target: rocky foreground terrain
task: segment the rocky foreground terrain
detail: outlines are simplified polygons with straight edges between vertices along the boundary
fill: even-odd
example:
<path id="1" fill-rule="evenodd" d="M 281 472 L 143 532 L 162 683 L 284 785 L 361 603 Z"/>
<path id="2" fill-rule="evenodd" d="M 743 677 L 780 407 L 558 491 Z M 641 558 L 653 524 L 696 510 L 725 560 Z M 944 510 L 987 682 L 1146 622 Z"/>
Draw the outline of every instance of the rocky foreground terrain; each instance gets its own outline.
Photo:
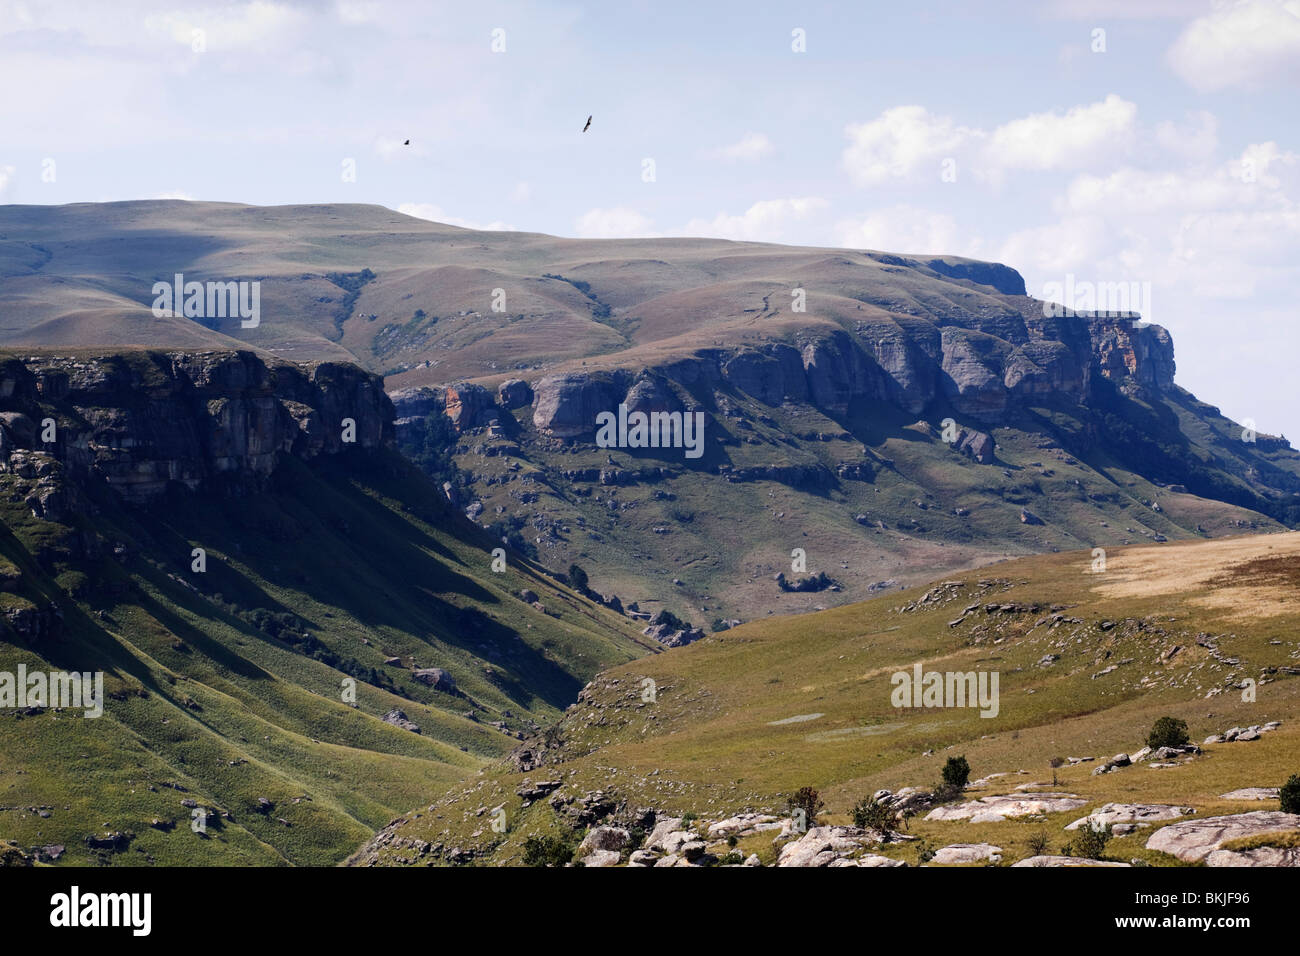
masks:
<path id="1" fill-rule="evenodd" d="M 1280 811 L 1280 787 L 1299 773 L 1300 649 L 1292 628 L 1299 613 L 1300 535 L 1293 533 L 1119 550 L 1099 572 L 1085 553 L 1028 558 L 995 566 L 996 576 L 956 579 L 809 616 L 740 626 L 675 651 L 612 669 L 588 685 L 557 727 L 529 740 L 475 783 L 391 822 L 349 861 L 354 865 L 581 864 L 585 866 L 848 866 L 955 865 L 1072 866 L 1300 866 L 1300 814 Z M 990 719 L 970 707 L 893 707 L 893 674 L 910 675 L 916 660 L 927 670 L 1000 673 L 1000 707 Z M 1150 746 L 1143 741 L 1159 717 L 1185 720 L 1192 738 L 1187 744 Z M 959 790 L 938 785 L 947 760 L 968 759 L 972 781 Z M 824 806 L 801 817 L 791 812 L 805 787 L 817 791 Z M 881 805 L 877 815 L 858 815 L 871 802 Z M 1100 847 L 1088 836 L 1109 827 Z"/>
<path id="2" fill-rule="evenodd" d="M 1173 804 L 1107 802 L 1066 824 L 1055 839 L 1048 834 L 1066 817 L 1096 801 L 1040 781 L 1017 783 L 1028 771 L 993 773 L 966 786 L 962 796 L 954 798 L 920 786 L 877 790 L 870 799 L 886 808 L 890 823 L 874 827 L 808 823 L 805 818 L 770 812 L 743 812 L 718 820 L 676 815 L 652 808 L 631 806 L 609 790 L 573 793 L 562 772 L 547 779 L 526 776 L 517 792 L 523 809 L 542 801 L 584 835 L 570 850 L 574 866 L 672 867 L 677 866 L 877 867 L 1008 864 L 1016 867 L 1129 866 L 1196 864 L 1231 867 L 1300 867 L 1300 814 L 1264 808 L 1200 817 L 1195 807 Z M 495 858 L 472 840 L 465 845 L 405 836 L 407 818 L 390 824 L 350 861 L 354 865 L 462 865 Z M 1018 842 L 1028 825 L 1039 824 L 1044 849 L 1059 842 L 1061 852 L 1033 852 L 1011 863 L 1002 845 L 962 842 L 938 846 L 910 831 L 914 816 L 926 821 L 960 821 L 975 824 L 1012 824 Z M 1093 776 L 1129 768 L 1157 770 L 1180 767 L 1209 754 L 1201 746 L 1141 748 L 1130 754 L 1067 758 L 1069 766 L 1094 765 Z M 1113 836 L 1144 838 L 1143 849 L 1155 852 L 1126 861 L 1087 856 L 1066 838 L 1068 833 L 1105 827 Z M 1240 806 L 1276 807 L 1278 787 L 1245 787 L 1219 795 L 1219 799 Z M 1282 726 L 1275 720 L 1262 726 L 1235 728 L 1207 739 L 1206 744 L 1253 741 Z M 437 819 L 482 791 L 475 787 L 455 799 L 430 806 L 426 812 Z M 478 808 L 476 819 L 505 808 Z M 482 828 L 470 833 L 471 838 L 486 836 Z"/>

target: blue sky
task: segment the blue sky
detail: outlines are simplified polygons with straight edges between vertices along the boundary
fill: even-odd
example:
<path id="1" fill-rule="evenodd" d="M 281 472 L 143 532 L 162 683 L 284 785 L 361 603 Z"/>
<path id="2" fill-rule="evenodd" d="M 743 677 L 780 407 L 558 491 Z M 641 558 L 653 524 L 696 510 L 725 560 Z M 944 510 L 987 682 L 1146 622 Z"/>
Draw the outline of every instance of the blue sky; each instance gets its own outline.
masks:
<path id="1" fill-rule="evenodd" d="M 695 235 L 976 256 L 1005 262 L 1022 271 L 1033 294 L 1054 282 L 1150 283 L 1143 310 L 1175 336 L 1180 382 L 1233 416 L 1300 439 L 1300 401 L 1293 372 L 1300 231 L 1297 101 L 1300 90 L 1300 0 L 1047 0 L 1018 3 L 427 3 L 356 0 L 216 4 L 178 0 L 69 3 L 0 0 L 0 203 L 58 203 L 167 196 L 256 203 L 371 202 L 459 225 L 530 230 L 570 236 Z M 806 50 L 792 50 L 794 30 L 804 30 Z"/>

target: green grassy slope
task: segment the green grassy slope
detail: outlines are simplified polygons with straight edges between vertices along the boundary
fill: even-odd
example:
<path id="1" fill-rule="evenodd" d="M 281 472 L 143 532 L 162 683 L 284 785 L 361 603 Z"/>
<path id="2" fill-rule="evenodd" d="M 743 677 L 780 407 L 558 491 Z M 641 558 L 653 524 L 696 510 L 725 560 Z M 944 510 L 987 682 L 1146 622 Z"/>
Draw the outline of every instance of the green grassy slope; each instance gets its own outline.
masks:
<path id="1" fill-rule="evenodd" d="M 1027 840 L 1044 831 L 1056 853 L 1069 837 L 1063 826 L 1108 801 L 1187 804 L 1203 814 L 1277 808 L 1276 801 L 1243 806 L 1219 795 L 1242 787 L 1275 787 L 1300 770 L 1300 645 L 1293 630 L 1300 615 L 1300 534 L 1286 534 L 1111 550 L 1104 573 L 1093 573 L 1091 554 L 1075 552 L 1009 561 L 941 584 L 797 618 L 776 618 L 740 627 L 670 653 L 620 666 L 600 675 L 560 726 L 562 760 L 523 775 L 499 768 L 468 791 L 403 819 L 392 842 L 369 857 L 380 864 L 410 861 L 409 839 L 483 849 L 486 861 L 519 863 L 524 840 L 535 833 L 566 833 L 566 825 L 545 800 L 526 805 L 515 792 L 527 781 L 559 780 L 561 796 L 599 791 L 628 805 L 715 821 L 742 810 L 784 811 L 788 795 L 803 785 L 819 789 L 827 805 L 824 822 L 847 823 L 852 805 L 878 788 L 934 787 L 947 756 L 966 755 L 973 779 L 1009 773 L 969 795 L 1002 794 L 1031 781 L 1087 798 L 1088 807 L 1035 820 L 982 824 L 912 820 L 909 831 L 934 846 L 987 840 L 1004 847 L 1007 865 L 1029 855 Z M 1183 765 L 1158 770 L 1141 764 L 1095 777 L 1096 761 L 1053 770 L 1054 758 L 1109 756 L 1139 749 L 1155 719 L 1166 714 L 1186 720 L 1194 742 L 1234 726 L 1283 721 L 1282 728 L 1254 743 L 1213 745 Z M 997 671 L 1000 676 L 1000 712 L 990 719 L 966 708 L 894 708 L 891 675 L 921 662 L 926 671 Z M 476 808 L 504 805 L 511 827 L 503 837 L 473 836 Z M 1144 850 L 1148 830 L 1115 841 L 1109 856 L 1165 864 L 1177 861 Z M 1258 681 L 1256 701 L 1244 702 L 1238 686 L 1245 677 Z M 772 860 L 770 834 L 743 848 Z M 885 851 L 916 863 L 916 843 Z M 645 680 L 654 680 L 656 701 L 642 699 Z"/>
<path id="2" fill-rule="evenodd" d="M 141 510 L 122 507 L 108 491 L 95 495 L 95 514 L 69 527 L 35 519 L 14 491 L 19 476 L 0 474 L 0 554 L 8 564 L 3 609 L 60 607 L 62 634 L 29 640 L 0 623 L 0 670 L 103 670 L 109 699 L 98 720 L 71 711 L 0 712 L 0 836 L 25 848 L 63 844 L 63 862 L 129 864 L 329 864 L 337 861 L 397 812 L 444 790 L 514 744 L 514 735 L 555 718 L 593 672 L 650 651 L 623 619 L 558 586 L 517 559 L 500 575 L 490 570 L 493 540 L 448 509 L 433 486 L 393 452 L 305 464 L 288 458 L 267 493 L 242 498 L 178 497 Z M 411 667 L 443 667 L 457 683 L 453 694 L 413 681 Z M 90 849 L 85 840 L 110 831 L 135 835 L 119 852 Z M 206 837 L 191 832 L 185 799 L 214 810 Z M 418 735 L 379 719 L 396 707 L 422 728 Z M 191 571 L 193 547 L 207 549 L 207 572 Z M 523 587 L 537 592 L 545 613 L 516 597 Z M 343 702 L 343 681 L 356 678 L 356 707 Z"/>
<path id="3" fill-rule="evenodd" d="M 651 610 L 663 606 L 705 628 L 718 619 L 745 619 L 832 607 L 1010 556 L 1279 530 L 1285 525 L 1251 507 L 1257 503 L 1234 473 L 1248 466 L 1295 469 L 1300 458 L 1294 451 L 1254 452 L 1250 462 L 1235 458 L 1242 443 L 1229 441 L 1233 424 L 1202 407 L 1182 425 L 1201 443 L 1189 453 L 1236 503 L 1201 496 L 1217 489 L 1180 486 L 1176 471 L 1157 479 L 1104 442 L 1080 438 L 1090 428 L 1078 408 L 1035 408 L 990 432 L 998 444 L 995 460 L 981 464 L 942 440 L 939 415 L 923 420 L 882 403 L 859 406 L 841 423 L 806 405 L 764 406 L 740 393 L 731 393 L 698 463 L 685 460 L 680 452 L 604 450 L 582 442 L 561 448 L 536 435 L 528 408 L 516 411 L 513 433 L 490 439 L 480 429 L 460 439 L 455 463 L 469 479 L 464 498 L 483 502 L 482 523 L 513 524 L 546 566 L 561 569 L 576 561 L 589 571 L 593 587 Z M 839 591 L 782 592 L 772 578 L 778 571 L 793 579 L 790 553 L 803 548 L 809 573 L 825 572 L 841 586 Z M 797 469 L 819 478 L 727 482 L 717 467 Z M 628 482 L 606 486 L 591 477 L 603 469 L 627 472 Z M 839 476 L 845 465 L 866 465 L 865 480 Z M 1022 508 L 1041 522 L 1022 522 Z"/>

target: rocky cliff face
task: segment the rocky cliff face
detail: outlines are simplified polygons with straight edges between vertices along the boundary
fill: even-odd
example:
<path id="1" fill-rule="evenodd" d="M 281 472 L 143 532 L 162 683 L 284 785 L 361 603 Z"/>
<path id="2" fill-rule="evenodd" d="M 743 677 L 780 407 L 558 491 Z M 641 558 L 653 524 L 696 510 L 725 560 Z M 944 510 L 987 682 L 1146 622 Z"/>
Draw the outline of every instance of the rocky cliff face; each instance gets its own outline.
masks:
<path id="1" fill-rule="evenodd" d="M 1046 402 L 1087 403 L 1097 376 L 1120 381 L 1125 388 L 1165 388 L 1174 384 L 1173 344 L 1166 330 L 1127 318 L 1043 318 L 1027 308 L 1024 316 L 1007 315 L 939 327 L 921 319 L 909 322 L 893 317 L 861 322 L 856 331 L 809 329 L 794 343 L 777 342 L 703 350 L 655 369 L 552 373 L 532 383 L 532 421 L 539 433 L 567 441 L 592 435 L 597 414 L 626 402 L 630 407 L 681 408 L 677 388 L 693 393 L 733 388 L 769 406 L 806 402 L 835 418 L 844 417 L 856 401 L 885 401 L 916 415 L 943 407 L 979 423 L 997 424 L 1018 406 Z M 497 414 L 495 397 L 487 389 L 472 385 L 407 390 L 393 395 L 400 415 L 416 418 L 439 406 L 461 428 L 483 424 Z"/>
<path id="2" fill-rule="evenodd" d="M 1128 378 L 1142 386 L 1165 388 L 1173 384 L 1175 370 L 1172 339 L 1164 328 L 1123 318 L 1104 318 L 1091 320 L 1089 330 L 1095 362 L 1102 373 L 1111 378 Z"/>
<path id="3" fill-rule="evenodd" d="M 0 469 L 35 481 L 33 509 L 40 517 L 63 508 L 61 476 L 68 474 L 100 477 L 125 500 L 145 504 L 175 483 L 191 489 L 237 492 L 262 488 L 283 454 L 305 459 L 391 444 L 393 411 L 380 378 L 351 365 L 323 362 L 302 366 L 266 361 L 250 351 L 134 352 L 115 354 L 41 354 L 5 357 L 0 367 Z"/>

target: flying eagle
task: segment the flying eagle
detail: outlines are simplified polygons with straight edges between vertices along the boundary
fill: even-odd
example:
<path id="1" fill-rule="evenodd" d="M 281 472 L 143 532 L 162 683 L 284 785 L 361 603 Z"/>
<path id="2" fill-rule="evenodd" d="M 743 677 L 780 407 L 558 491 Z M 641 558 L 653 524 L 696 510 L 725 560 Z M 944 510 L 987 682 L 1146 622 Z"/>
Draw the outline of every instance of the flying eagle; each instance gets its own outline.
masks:
<path id="1" fill-rule="evenodd" d="M 592 120 L 592 116 L 589 115 L 585 124 L 582 131 L 584 134 L 591 125 Z"/>
<path id="2" fill-rule="evenodd" d="M 406 139 L 403 145 L 408 146 L 410 145 L 410 140 L 408 139 Z"/>

